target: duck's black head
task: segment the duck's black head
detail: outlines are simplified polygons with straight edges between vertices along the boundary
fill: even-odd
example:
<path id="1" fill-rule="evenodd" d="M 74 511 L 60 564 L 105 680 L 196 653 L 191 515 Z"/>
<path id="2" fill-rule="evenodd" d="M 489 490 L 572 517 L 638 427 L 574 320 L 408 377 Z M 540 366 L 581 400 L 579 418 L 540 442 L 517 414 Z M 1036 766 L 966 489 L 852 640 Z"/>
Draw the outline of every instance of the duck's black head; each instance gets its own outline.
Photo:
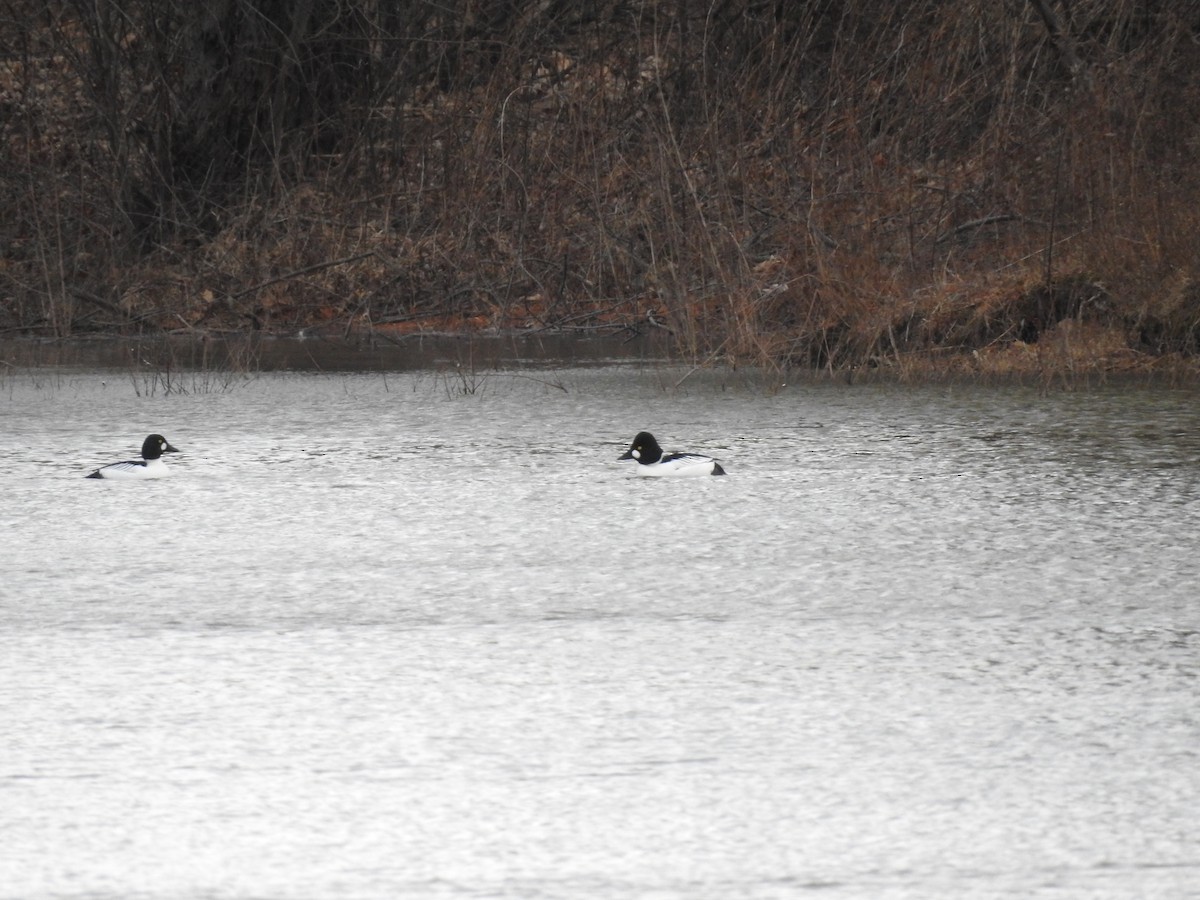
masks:
<path id="1" fill-rule="evenodd" d="M 635 437 L 630 447 L 618 460 L 625 460 L 634 459 L 643 464 L 651 464 L 659 461 L 663 454 L 660 446 L 652 434 L 648 432 L 639 432 Z"/>
<path id="2" fill-rule="evenodd" d="M 150 460 L 160 458 L 163 453 L 174 452 L 180 452 L 175 448 L 169 444 L 163 436 L 158 434 L 151 434 L 145 440 L 142 446 L 142 455 L 143 459 Z"/>

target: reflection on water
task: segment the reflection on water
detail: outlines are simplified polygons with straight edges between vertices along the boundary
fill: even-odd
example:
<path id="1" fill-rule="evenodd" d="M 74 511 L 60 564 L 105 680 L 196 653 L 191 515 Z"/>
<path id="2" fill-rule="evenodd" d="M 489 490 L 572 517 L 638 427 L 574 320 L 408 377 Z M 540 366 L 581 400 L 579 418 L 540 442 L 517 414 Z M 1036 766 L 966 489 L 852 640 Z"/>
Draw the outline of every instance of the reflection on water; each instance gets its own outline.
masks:
<path id="1" fill-rule="evenodd" d="M 71 340 L 0 339 L 0 363 L 6 369 L 60 368 L 121 371 L 138 377 L 175 375 L 183 377 L 184 385 L 194 382 L 219 383 L 223 376 L 250 376 L 267 371 L 343 372 L 415 371 L 447 368 L 481 371 L 517 364 L 538 367 L 663 359 L 668 348 L 657 335 L 632 332 L 600 333 L 593 336 L 533 332 L 504 335 L 416 335 L 393 337 L 383 332 L 360 334 L 304 334 L 286 338 L 240 333 L 157 334 L 135 338 L 82 338 Z"/>
<path id="2" fill-rule="evenodd" d="M 2 896 L 415 897 L 985 897 L 1183 897 L 1200 878 L 1192 821 L 1200 792 L 1196 533 L 1200 524 L 1200 406 L 1185 392 L 1126 389 L 1046 396 L 1023 390 L 806 386 L 768 395 L 724 375 L 628 364 L 621 368 L 495 369 L 468 383 L 446 368 L 352 374 L 259 374 L 230 391 L 149 392 L 122 373 L 11 373 L 0 380 L 4 550 L 0 562 L 0 880 Z M 615 458 L 643 427 L 669 446 L 720 456 L 727 479 L 641 480 Z M 148 431 L 161 431 L 181 450 L 172 480 L 129 485 L 83 480 L 94 465 L 132 453 Z"/>

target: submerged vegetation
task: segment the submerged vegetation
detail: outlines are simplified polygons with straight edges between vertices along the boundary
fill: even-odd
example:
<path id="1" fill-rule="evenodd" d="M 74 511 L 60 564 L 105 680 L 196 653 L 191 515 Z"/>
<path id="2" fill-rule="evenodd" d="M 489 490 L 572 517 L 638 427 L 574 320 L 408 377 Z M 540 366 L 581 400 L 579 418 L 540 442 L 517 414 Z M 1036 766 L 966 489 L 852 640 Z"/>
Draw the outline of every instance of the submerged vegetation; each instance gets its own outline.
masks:
<path id="1" fill-rule="evenodd" d="M 1200 336 L 1200 6 L 1140 0 L 904 0 L 886 5 L 862 0 L 446 0 L 392 4 L 371 0 L 226 0 L 198 5 L 129 0 L 0 0 L 0 198 L 0 333 L 49 335 L 314 331 L 373 335 L 498 330 L 661 333 L 686 360 L 842 371 L 868 366 L 897 372 L 1192 371 Z"/>

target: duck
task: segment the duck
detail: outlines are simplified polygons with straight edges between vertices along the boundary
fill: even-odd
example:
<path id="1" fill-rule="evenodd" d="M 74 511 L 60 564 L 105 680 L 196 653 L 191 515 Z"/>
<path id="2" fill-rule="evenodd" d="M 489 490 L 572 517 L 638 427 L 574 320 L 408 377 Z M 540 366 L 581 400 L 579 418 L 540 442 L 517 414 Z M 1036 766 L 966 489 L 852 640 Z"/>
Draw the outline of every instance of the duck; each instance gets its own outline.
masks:
<path id="1" fill-rule="evenodd" d="M 643 431 L 637 434 L 628 450 L 618 460 L 634 460 L 638 462 L 637 472 L 639 476 L 687 476 L 726 475 L 725 471 L 718 461 L 710 457 L 691 453 L 675 453 L 665 454 L 658 442 L 651 433 Z"/>
<path id="2" fill-rule="evenodd" d="M 117 462 L 101 467 L 84 477 L 102 479 L 150 479 L 170 476 L 170 471 L 161 459 L 162 454 L 180 452 L 160 434 L 151 434 L 144 440 L 141 450 L 142 459 Z"/>

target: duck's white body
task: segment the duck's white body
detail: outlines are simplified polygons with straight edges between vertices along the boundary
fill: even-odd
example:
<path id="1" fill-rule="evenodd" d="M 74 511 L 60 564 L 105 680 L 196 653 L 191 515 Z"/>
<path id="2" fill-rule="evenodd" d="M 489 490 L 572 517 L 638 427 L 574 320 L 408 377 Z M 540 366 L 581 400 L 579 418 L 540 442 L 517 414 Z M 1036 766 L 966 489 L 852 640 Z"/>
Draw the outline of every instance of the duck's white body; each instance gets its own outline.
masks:
<path id="1" fill-rule="evenodd" d="M 172 473 L 161 459 L 139 461 L 135 460 L 115 463 L 100 468 L 87 477 L 93 477 L 106 479 L 129 480 L 151 479 L 169 477 Z"/>
<path id="2" fill-rule="evenodd" d="M 672 454 L 664 456 L 659 462 L 638 465 L 636 471 L 639 476 L 650 477 L 673 477 L 708 476 L 725 473 L 714 459 L 694 454 Z"/>

